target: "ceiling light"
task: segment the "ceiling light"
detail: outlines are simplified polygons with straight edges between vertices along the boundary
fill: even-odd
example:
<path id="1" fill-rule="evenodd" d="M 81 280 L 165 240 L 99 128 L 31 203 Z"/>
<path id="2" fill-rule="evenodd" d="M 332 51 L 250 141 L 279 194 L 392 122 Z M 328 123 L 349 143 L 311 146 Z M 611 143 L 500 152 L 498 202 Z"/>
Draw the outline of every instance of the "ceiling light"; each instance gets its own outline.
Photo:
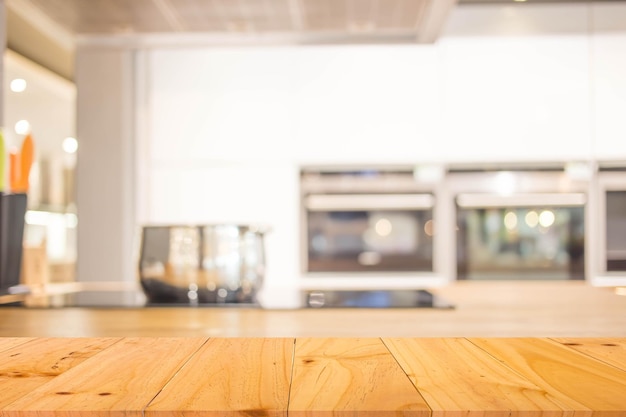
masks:
<path id="1" fill-rule="evenodd" d="M 26 120 L 19 120 L 15 125 L 14 129 L 17 134 L 22 135 L 26 135 L 30 130 L 30 125 L 28 121 Z"/>
<path id="2" fill-rule="evenodd" d="M 62 147 L 65 152 L 69 154 L 72 154 L 76 152 L 78 147 L 78 143 L 76 139 L 72 137 L 68 137 L 63 140 Z"/>
<path id="3" fill-rule="evenodd" d="M 11 80 L 10 87 L 11 91 L 16 92 L 24 92 L 27 86 L 27 82 L 24 79 L 18 78 Z"/>
<path id="4" fill-rule="evenodd" d="M 527 0 L 512 0 L 515 2 L 524 2 Z"/>

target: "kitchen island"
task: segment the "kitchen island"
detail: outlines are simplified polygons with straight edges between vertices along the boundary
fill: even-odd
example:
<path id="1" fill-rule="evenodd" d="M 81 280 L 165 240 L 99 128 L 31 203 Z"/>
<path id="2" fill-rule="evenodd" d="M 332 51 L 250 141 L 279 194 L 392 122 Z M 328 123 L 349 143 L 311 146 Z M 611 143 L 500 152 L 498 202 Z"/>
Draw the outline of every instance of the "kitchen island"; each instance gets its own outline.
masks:
<path id="1" fill-rule="evenodd" d="M 384 338 L 0 338 L 0 415 L 5 416 L 195 416 L 396 416 L 568 416 L 572 415 L 623 416 L 626 412 L 626 338 Z"/>
<path id="2" fill-rule="evenodd" d="M 454 304 L 454 309 L 405 308 L 391 309 L 317 309 L 307 308 L 288 310 L 232 307 L 226 308 L 204 307 L 143 307 L 123 308 L 115 307 L 81 308 L 73 307 L 51 308 L 0 307 L 0 337 L 130 337 L 134 336 L 229 337 L 527 337 L 602 337 L 626 337 L 626 297 L 619 295 L 616 289 L 593 287 L 581 281 L 489 281 L 473 282 L 467 281 L 429 290 Z"/>

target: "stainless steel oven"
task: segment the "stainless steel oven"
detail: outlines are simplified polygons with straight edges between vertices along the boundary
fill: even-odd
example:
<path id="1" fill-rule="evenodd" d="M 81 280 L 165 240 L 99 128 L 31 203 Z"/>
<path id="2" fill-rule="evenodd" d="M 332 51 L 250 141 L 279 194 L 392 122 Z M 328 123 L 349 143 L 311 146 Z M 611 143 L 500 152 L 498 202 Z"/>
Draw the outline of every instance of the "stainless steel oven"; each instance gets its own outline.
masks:
<path id="1" fill-rule="evenodd" d="M 302 243 L 303 249 L 302 264 L 305 273 L 356 273 L 373 272 L 396 273 L 432 273 L 434 269 L 434 209 L 436 196 L 431 179 L 420 179 L 413 169 L 358 169 L 352 170 L 314 169 L 302 169 L 301 178 L 302 202 Z"/>
<path id="2" fill-rule="evenodd" d="M 597 221 L 594 228 L 595 236 L 594 250 L 595 249 L 593 278 L 596 284 L 605 285 L 626 285 L 626 163 L 610 163 L 606 162 L 598 166 L 596 195 L 597 205 L 596 217 Z"/>
<path id="3" fill-rule="evenodd" d="M 539 279 L 546 280 L 585 279 L 586 218 L 589 183 L 588 176 L 573 175 L 563 166 L 547 166 L 540 169 L 516 169 L 491 171 L 453 170 L 449 173 L 451 193 L 454 199 L 456 215 L 456 231 L 457 279 L 478 280 L 496 279 L 501 280 Z"/>

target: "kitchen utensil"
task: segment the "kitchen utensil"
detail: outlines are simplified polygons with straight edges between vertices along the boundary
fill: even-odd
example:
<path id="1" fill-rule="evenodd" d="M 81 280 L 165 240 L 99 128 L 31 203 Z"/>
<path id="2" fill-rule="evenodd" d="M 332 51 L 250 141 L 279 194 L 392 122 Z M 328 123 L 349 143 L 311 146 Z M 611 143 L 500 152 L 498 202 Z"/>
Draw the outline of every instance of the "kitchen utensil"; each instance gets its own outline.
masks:
<path id="1" fill-rule="evenodd" d="M 185 304 L 189 305 L 212 304 L 256 304 L 256 295 L 262 283 L 265 263 L 263 238 L 265 232 L 253 226 L 231 224 L 172 226 L 143 226 L 139 265 L 139 272 L 141 284 L 150 304 Z"/>

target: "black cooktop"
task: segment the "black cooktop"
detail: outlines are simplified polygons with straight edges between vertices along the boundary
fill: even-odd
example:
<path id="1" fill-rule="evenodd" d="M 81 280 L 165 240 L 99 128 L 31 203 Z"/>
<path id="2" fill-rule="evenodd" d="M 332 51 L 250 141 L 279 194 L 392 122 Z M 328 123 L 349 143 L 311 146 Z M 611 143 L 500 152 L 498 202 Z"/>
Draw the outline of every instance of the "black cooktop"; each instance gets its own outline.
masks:
<path id="1" fill-rule="evenodd" d="M 304 303 L 305 307 L 314 308 L 430 308 L 453 309 L 454 305 L 426 290 L 331 290 L 312 290 L 304 293 Z"/>

